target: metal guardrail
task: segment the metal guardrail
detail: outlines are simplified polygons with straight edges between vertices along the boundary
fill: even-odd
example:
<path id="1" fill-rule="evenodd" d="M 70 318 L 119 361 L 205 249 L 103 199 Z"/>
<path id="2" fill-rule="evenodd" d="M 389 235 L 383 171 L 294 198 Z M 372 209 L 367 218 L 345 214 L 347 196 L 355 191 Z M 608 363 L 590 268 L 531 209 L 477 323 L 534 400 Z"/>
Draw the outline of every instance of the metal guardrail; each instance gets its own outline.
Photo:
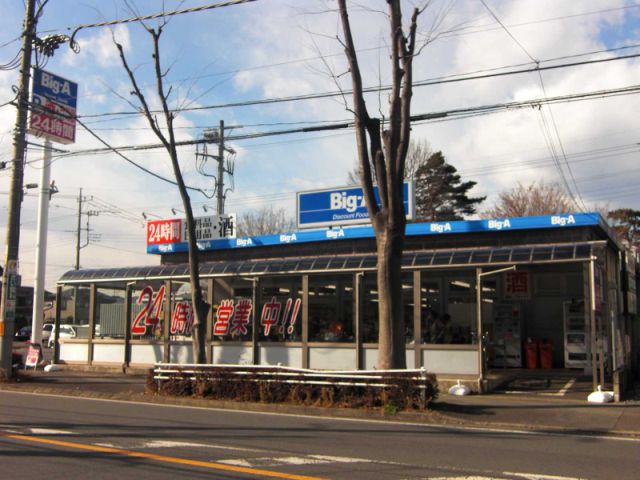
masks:
<path id="1" fill-rule="evenodd" d="M 428 373 L 424 368 L 411 370 L 383 370 L 331 371 L 303 369 L 281 366 L 239 365 L 218 364 L 214 365 L 156 363 L 154 370 L 154 380 L 160 385 L 163 381 L 179 379 L 195 381 L 210 374 L 224 374 L 227 380 L 242 380 L 323 386 L 340 386 L 386 388 L 399 387 L 394 381 L 414 381 L 416 387 L 423 390 L 427 388 Z"/>

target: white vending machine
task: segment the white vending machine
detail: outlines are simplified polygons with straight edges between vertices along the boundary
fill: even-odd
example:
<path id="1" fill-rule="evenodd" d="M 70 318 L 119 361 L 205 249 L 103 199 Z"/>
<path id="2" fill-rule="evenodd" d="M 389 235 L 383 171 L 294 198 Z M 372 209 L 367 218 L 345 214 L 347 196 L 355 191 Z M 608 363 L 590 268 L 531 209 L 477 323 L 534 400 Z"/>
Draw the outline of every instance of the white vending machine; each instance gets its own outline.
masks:
<path id="1" fill-rule="evenodd" d="M 587 319 L 585 314 L 584 301 L 574 301 L 568 301 L 563 303 L 564 319 L 564 363 L 566 368 L 584 368 L 588 366 L 589 354 L 589 340 Z"/>

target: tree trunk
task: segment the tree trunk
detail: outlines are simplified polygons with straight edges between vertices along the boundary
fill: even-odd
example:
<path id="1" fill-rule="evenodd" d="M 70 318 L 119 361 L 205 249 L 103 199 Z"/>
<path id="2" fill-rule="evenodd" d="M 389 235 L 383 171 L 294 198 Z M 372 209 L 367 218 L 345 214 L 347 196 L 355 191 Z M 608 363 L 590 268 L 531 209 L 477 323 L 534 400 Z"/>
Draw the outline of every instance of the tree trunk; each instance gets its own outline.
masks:
<path id="1" fill-rule="evenodd" d="M 416 44 L 417 18 L 421 9 L 414 8 L 408 35 L 405 36 L 402 28 L 400 0 L 388 0 L 391 41 L 389 45 L 393 83 L 389 98 L 389 116 L 382 121 L 369 115 L 364 98 L 363 84 L 345 0 L 338 0 L 339 12 L 344 35 L 343 45 L 350 68 L 353 93 L 353 111 L 360 174 L 363 193 L 376 238 L 377 254 L 377 277 L 379 318 L 378 369 L 399 369 L 406 368 L 401 266 L 406 220 L 403 205 L 403 184 L 406 157 L 410 138 L 410 108 L 412 93 L 412 65 Z M 374 182 L 378 187 L 380 202 L 379 206 L 374 194 Z"/>
<path id="2" fill-rule="evenodd" d="M 384 230 L 377 237 L 377 277 L 379 320 L 379 343 L 377 368 L 382 370 L 391 369 L 406 369 L 406 339 L 405 334 L 401 264 L 404 241 L 404 224 L 399 232 L 392 228 L 385 226 Z"/>
<path id="3" fill-rule="evenodd" d="M 200 283 L 199 268 L 199 258 L 195 233 L 195 222 L 192 211 L 189 198 L 181 176 L 176 158 L 174 167 L 178 181 L 180 193 L 182 197 L 185 208 L 186 214 L 188 242 L 188 253 L 190 272 L 190 278 L 191 296 L 194 319 L 192 327 L 192 342 L 194 358 L 195 363 L 202 364 L 207 363 L 206 346 L 206 321 L 210 305 L 204 300 L 202 290 Z"/>

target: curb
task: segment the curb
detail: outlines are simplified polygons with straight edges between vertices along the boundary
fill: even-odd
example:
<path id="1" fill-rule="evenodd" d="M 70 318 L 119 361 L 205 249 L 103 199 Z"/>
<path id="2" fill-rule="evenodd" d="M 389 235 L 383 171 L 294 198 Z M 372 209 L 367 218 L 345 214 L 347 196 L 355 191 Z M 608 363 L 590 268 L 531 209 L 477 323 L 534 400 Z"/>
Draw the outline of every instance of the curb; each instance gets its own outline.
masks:
<path id="1" fill-rule="evenodd" d="M 62 396 L 70 396 L 78 398 L 134 402 L 144 404 L 193 407 L 250 412 L 282 414 L 362 420 L 415 423 L 433 427 L 450 428 L 468 428 L 505 430 L 529 433 L 568 435 L 581 435 L 593 437 L 612 437 L 634 439 L 640 439 L 640 432 L 628 431 L 595 430 L 570 428 L 554 425 L 530 425 L 518 423 L 486 422 L 463 419 L 441 411 L 437 407 L 424 412 L 400 412 L 393 414 L 385 413 L 379 410 L 363 410 L 279 404 L 248 403 L 186 397 L 166 396 L 129 391 L 125 392 L 110 393 L 86 390 L 79 387 L 67 388 L 46 387 L 22 382 L 0 384 L 0 391 L 7 391 Z"/>

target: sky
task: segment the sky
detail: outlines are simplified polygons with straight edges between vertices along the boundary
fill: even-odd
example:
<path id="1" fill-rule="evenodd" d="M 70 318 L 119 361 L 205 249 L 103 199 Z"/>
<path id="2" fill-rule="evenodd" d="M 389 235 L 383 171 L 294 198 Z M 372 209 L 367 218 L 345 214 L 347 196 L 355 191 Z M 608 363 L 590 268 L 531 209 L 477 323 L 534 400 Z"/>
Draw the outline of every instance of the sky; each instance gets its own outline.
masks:
<path id="1" fill-rule="evenodd" d="M 261 104 L 256 101 L 350 90 L 350 78 L 341 45 L 340 25 L 334 0 L 259 0 L 249 3 L 171 17 L 162 32 L 160 47 L 166 89 L 171 86 L 170 107 L 182 109 L 175 120 L 178 140 L 201 139 L 205 129 L 225 123 L 234 177 L 225 176 L 226 212 L 240 213 L 272 205 L 295 214 L 296 192 L 345 185 L 356 158 L 354 130 L 333 130 L 232 140 L 237 136 L 351 121 L 349 94 Z M 414 115 L 531 100 L 615 90 L 640 85 L 640 39 L 640 3 L 627 0 L 432 0 L 417 22 L 421 50 L 414 62 L 414 81 L 432 84 L 415 87 L 412 103 Z M 411 139 L 427 142 L 457 168 L 463 179 L 478 182 L 470 195 L 487 195 L 481 210 L 490 208 L 500 192 L 537 181 L 556 182 L 576 199 L 576 211 L 626 207 L 639 209 L 639 93 L 608 95 L 532 107 L 504 109 L 488 115 L 457 116 L 413 124 Z M 92 268 L 159 264 L 159 256 L 146 254 L 145 219 L 182 217 L 178 188 L 144 172 L 114 153 L 55 154 L 51 174 L 59 191 L 50 202 L 47 250 L 46 288 L 52 290 L 58 277 L 75 265 L 79 194 L 83 196 L 81 267 Z M 120 43 L 151 107 L 158 108 L 150 36 L 139 22 L 106 27 L 83 28 L 75 35 L 81 49 L 77 54 L 63 44 L 46 63 L 45 70 L 79 83 L 78 116 L 92 133 L 78 124 L 75 144 L 54 146 L 69 153 L 105 147 L 95 136 L 114 147 L 159 143 L 143 117 L 135 114 L 137 104 L 114 42 Z M 214 3 L 206 0 L 84 0 L 51 0 L 44 8 L 38 26 L 39 36 L 71 33 L 77 26 L 149 14 Z M 365 86 L 373 87 L 390 84 L 386 1 L 349 1 L 352 26 Z M 15 108 L 9 104 L 18 81 L 17 70 L 0 70 L 0 151 L 0 160 L 8 163 L 0 173 L 0 248 L 5 250 Z M 21 211 L 20 270 L 23 285 L 33 285 L 36 245 L 37 189 L 26 189 Z M 0 0 L 0 64 L 9 64 L 19 51 L 24 2 Z M 187 184 L 212 195 L 216 165 L 211 161 L 199 166 L 194 145 L 178 151 Z M 122 152 L 127 158 L 162 177 L 173 178 L 170 162 L 164 149 Z M 38 183 L 42 162 L 41 138 L 29 137 L 24 184 Z M 197 217 L 215 210 L 215 200 L 193 191 L 190 197 Z M 386 114 L 386 92 L 367 94 L 367 105 L 372 115 Z M 616 60 L 497 76 L 486 75 L 604 59 Z M 413 7 L 423 4 L 416 0 L 402 2 L 405 25 Z M 448 82 L 468 76 L 483 76 L 487 78 Z"/>

